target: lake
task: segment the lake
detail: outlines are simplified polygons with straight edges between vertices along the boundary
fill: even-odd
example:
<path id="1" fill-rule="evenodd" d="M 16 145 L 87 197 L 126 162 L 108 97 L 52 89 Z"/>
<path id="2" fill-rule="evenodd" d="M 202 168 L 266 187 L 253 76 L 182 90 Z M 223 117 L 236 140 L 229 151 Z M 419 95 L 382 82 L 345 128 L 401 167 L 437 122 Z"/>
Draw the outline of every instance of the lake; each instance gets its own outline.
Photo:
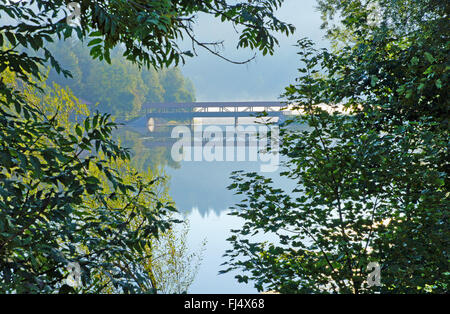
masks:
<path id="1" fill-rule="evenodd" d="M 252 124 L 240 125 L 246 133 L 245 135 L 224 131 L 231 130 L 236 126 L 229 124 L 203 123 L 180 128 L 186 132 L 191 131 L 192 145 L 187 151 L 188 155 L 176 156 L 176 143 L 181 141 L 181 137 L 172 138 L 178 126 L 165 124 L 157 126 L 152 125 L 152 133 L 146 127 L 126 127 L 127 134 L 132 133 L 135 138 L 134 146 L 140 146 L 135 153 L 150 154 L 152 162 L 142 162 L 142 165 L 162 169 L 169 178 L 169 193 L 180 212 L 188 219 L 190 228 L 187 238 L 188 245 L 192 251 L 198 251 L 203 241 L 207 240 L 198 273 L 188 293 L 257 293 L 252 284 L 237 283 L 233 273 L 219 275 L 218 271 L 225 268 L 221 265 L 225 260 L 222 256 L 230 246 L 226 240 L 231 234 L 230 229 L 239 229 L 243 222 L 237 217 L 228 215 L 231 207 L 238 203 L 243 197 L 226 188 L 231 182 L 230 175 L 232 171 L 241 170 L 248 172 L 257 172 L 273 179 L 278 188 L 289 189 L 292 183 L 280 177 L 279 157 L 269 157 L 268 153 L 262 154 L 261 144 L 274 143 L 272 132 L 266 134 L 265 143 L 261 133 L 260 125 Z M 272 240 L 271 235 L 259 235 L 257 240 Z M 255 130 L 259 137 L 250 133 Z M 197 147 L 204 151 L 196 152 Z M 203 135 L 199 133 L 199 129 L 203 130 Z M 219 130 L 223 130 L 222 137 Z M 242 155 L 245 149 L 246 155 Z M 274 126 L 272 131 L 278 127 Z"/>

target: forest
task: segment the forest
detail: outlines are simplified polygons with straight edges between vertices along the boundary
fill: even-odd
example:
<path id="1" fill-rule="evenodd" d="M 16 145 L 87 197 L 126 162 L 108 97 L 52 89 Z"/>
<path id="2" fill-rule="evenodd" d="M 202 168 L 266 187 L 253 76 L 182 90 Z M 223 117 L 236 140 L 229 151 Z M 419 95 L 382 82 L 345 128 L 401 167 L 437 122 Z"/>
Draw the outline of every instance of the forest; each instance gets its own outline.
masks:
<path id="1" fill-rule="evenodd" d="M 55 57 L 62 64 L 72 73 L 72 78 L 66 78 L 58 73 L 53 69 L 49 70 L 47 82 L 50 86 L 53 82 L 63 87 L 69 87 L 76 96 L 82 100 L 91 104 L 99 104 L 94 108 L 105 113 L 110 113 L 115 116 L 127 119 L 137 116 L 143 103 L 182 102 L 195 102 L 195 92 L 192 82 L 181 74 L 181 70 L 175 67 L 157 71 L 153 68 L 139 69 L 137 65 L 121 57 L 122 52 L 117 48 L 111 52 L 111 64 L 91 59 L 89 46 L 75 38 L 64 40 L 57 40 L 49 46 Z"/>
<path id="2" fill-rule="evenodd" d="M 218 0 L 186 1 L 182 0 L 108 1 L 79 0 L 78 24 L 68 23 L 67 0 L 35 0 L 15 2 L 0 0 L 0 54 L 0 294 L 134 294 L 187 294 L 199 269 L 202 251 L 189 252 L 186 234 L 190 226 L 170 195 L 170 179 L 161 166 L 184 167 L 166 160 L 169 150 L 145 147 L 138 133 L 125 133 L 125 141 L 117 140 L 118 118 L 125 120 L 138 116 L 143 104 L 151 102 L 195 102 L 194 84 L 182 74 L 181 66 L 203 51 L 233 66 L 244 66 L 255 59 L 277 54 L 280 35 L 296 37 L 297 77 L 279 95 L 286 105 L 300 112 L 279 123 L 279 144 L 268 149 L 281 154 L 283 171 L 272 175 L 244 170 L 231 171 L 228 190 L 242 198 L 235 204 L 225 204 L 227 215 L 243 223 L 229 231 L 218 274 L 233 274 L 236 284 L 251 284 L 257 293 L 296 294 L 448 294 L 450 281 L 449 170 L 449 100 L 450 38 L 448 14 L 450 2 L 437 0 L 316 0 L 315 7 L 320 14 L 328 47 L 322 47 L 297 31 L 293 25 L 277 18 L 276 12 L 285 4 L 283 0 L 234 1 Z M 223 53 L 220 33 L 212 40 L 200 40 L 195 24 L 197 14 L 209 15 L 238 34 L 237 47 L 255 54 L 241 60 Z M 215 197 L 209 180 L 200 194 L 206 199 Z M 281 188 L 275 179 L 289 180 L 293 188 Z"/>

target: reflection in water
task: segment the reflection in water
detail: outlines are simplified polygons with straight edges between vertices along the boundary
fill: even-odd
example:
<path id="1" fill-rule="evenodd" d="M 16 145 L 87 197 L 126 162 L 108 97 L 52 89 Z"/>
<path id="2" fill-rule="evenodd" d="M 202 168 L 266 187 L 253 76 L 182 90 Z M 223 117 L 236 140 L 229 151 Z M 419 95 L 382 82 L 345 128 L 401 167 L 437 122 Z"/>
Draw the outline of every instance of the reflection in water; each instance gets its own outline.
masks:
<path id="1" fill-rule="evenodd" d="M 238 217 L 228 216 L 228 211 L 222 211 L 219 215 L 212 211 L 203 216 L 197 209 L 193 209 L 188 215 L 190 224 L 192 226 L 187 239 L 193 249 L 198 248 L 202 241 L 206 238 L 205 254 L 196 277 L 188 293 L 257 293 L 252 284 L 239 284 L 234 277 L 237 274 L 229 273 L 218 276 L 218 271 L 224 267 L 220 266 L 224 261 L 222 257 L 226 249 L 230 248 L 229 244 L 226 240 L 229 235 L 229 230 L 239 228 L 242 224 Z"/>
<path id="2" fill-rule="evenodd" d="M 156 121 L 152 121 L 152 132 L 148 130 L 147 121 L 138 121 L 131 126 L 123 127 L 118 130 L 117 135 L 123 145 L 132 149 L 134 165 L 142 170 L 149 168 L 163 170 L 169 177 L 170 194 L 180 212 L 187 216 L 190 222 L 191 231 L 188 236 L 188 240 L 192 249 L 195 250 L 206 237 L 207 244 L 203 260 L 198 274 L 189 292 L 194 293 L 255 293 L 256 291 L 251 284 L 246 285 L 238 283 L 233 274 L 217 275 L 223 262 L 222 256 L 228 247 L 227 239 L 230 235 L 230 230 L 240 228 L 242 223 L 239 218 L 227 215 L 231 207 L 240 202 L 242 195 L 236 195 L 227 189 L 227 185 L 231 184 L 230 175 L 232 171 L 241 170 L 249 172 L 260 172 L 261 161 L 220 162 L 216 161 L 185 161 L 175 162 L 171 156 L 171 149 L 176 140 L 171 137 L 171 131 L 175 125 L 166 123 L 162 125 Z M 281 167 L 275 172 L 262 174 L 273 179 L 276 185 L 286 190 L 292 189 L 291 182 L 279 176 L 282 169 Z M 268 235 L 262 235 L 263 240 L 267 240 Z"/>

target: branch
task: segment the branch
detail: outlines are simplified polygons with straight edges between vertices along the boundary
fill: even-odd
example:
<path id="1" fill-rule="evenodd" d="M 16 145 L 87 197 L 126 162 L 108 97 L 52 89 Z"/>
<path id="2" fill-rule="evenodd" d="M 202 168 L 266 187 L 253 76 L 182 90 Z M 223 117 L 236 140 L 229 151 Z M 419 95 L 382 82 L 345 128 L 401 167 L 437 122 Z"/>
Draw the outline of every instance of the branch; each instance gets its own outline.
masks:
<path id="1" fill-rule="evenodd" d="M 235 61 L 228 58 L 215 51 L 208 46 L 215 45 L 219 45 L 223 43 L 224 42 L 208 43 L 199 42 L 195 37 L 185 25 L 180 26 L 186 31 L 186 33 L 191 39 L 194 46 L 194 43 L 201 47 L 205 49 L 214 55 L 230 63 L 239 65 L 246 64 L 250 62 L 256 58 L 256 54 L 255 52 L 254 56 L 244 61 Z"/>

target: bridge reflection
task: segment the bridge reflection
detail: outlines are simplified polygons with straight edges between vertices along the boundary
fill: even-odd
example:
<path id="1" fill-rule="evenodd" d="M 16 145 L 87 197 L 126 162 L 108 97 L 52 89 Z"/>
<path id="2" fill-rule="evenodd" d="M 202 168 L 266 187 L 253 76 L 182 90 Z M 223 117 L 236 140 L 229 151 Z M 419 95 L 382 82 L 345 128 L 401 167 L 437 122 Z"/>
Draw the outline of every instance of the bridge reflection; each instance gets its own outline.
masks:
<path id="1" fill-rule="evenodd" d="M 162 104 L 156 104 L 146 105 L 140 117 L 126 123 L 121 129 L 129 133 L 124 138 L 136 140 L 136 162 L 144 168 L 150 165 L 152 169 L 162 166 L 171 178 L 170 190 L 178 208 L 183 212 L 189 211 L 193 208 L 198 208 L 201 214 L 206 215 L 211 209 L 218 213 L 239 202 L 240 197 L 225 188 L 231 183 L 229 177 L 230 173 L 235 170 L 260 171 L 260 167 L 268 162 L 259 160 L 253 161 L 250 157 L 259 146 L 251 147 L 256 142 L 247 134 L 238 140 L 236 134 L 229 135 L 225 132 L 223 137 L 214 141 L 217 148 L 224 147 L 235 147 L 234 161 L 215 161 L 207 162 L 204 158 L 200 161 L 195 161 L 194 140 L 197 139 L 197 143 L 211 142 L 211 137 L 202 135 L 196 137 L 195 131 L 200 128 L 204 130 L 210 126 L 223 128 L 241 126 L 245 128 L 252 124 L 258 130 L 261 122 L 272 122 L 276 124 L 284 121 L 290 115 L 297 114 L 290 111 L 281 110 L 286 106 L 280 102 L 260 102 L 220 103 Z M 173 159 L 172 152 L 174 145 L 181 138 L 172 136 L 173 130 L 178 126 L 185 126 L 192 134 L 192 161 L 177 161 Z M 292 124 L 288 128 L 297 131 L 302 131 L 307 129 L 306 125 Z M 266 176 L 279 180 L 279 170 L 275 172 L 264 172 Z M 239 147 L 245 148 L 245 160 L 240 161 L 238 154 Z M 263 118 L 256 119 L 256 115 L 260 115 L 264 109 Z"/>

